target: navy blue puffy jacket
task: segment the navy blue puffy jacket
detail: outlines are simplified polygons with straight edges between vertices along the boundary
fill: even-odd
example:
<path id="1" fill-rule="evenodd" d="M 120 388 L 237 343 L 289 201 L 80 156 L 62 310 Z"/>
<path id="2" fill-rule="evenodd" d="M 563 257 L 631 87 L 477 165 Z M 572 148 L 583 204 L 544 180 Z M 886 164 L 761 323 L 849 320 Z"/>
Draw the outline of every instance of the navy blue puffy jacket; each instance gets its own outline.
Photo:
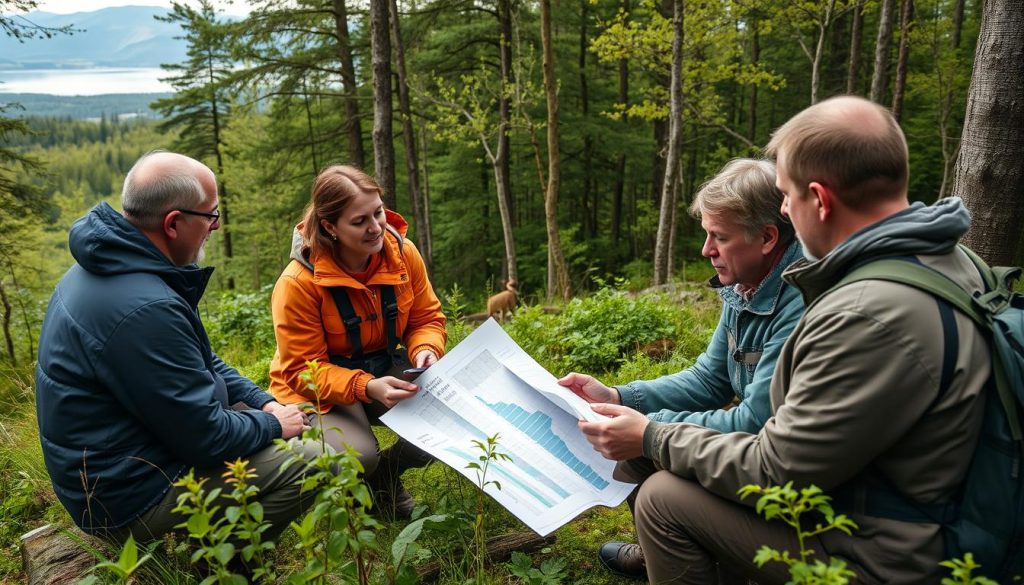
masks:
<path id="1" fill-rule="evenodd" d="M 61 279 L 50 301 L 41 332 L 36 380 L 36 402 L 43 456 L 57 496 L 79 526 L 88 532 L 125 526 L 157 503 L 185 468 L 214 468 L 267 446 L 282 433 L 276 417 L 258 410 L 235 411 L 228 407 L 239 401 L 257 409 L 273 398 L 223 362 L 212 351 L 196 308 L 213 269 L 194 266 L 176 267 L 144 235 L 107 204 L 101 203 L 72 226 L 69 247 L 77 262 Z"/>

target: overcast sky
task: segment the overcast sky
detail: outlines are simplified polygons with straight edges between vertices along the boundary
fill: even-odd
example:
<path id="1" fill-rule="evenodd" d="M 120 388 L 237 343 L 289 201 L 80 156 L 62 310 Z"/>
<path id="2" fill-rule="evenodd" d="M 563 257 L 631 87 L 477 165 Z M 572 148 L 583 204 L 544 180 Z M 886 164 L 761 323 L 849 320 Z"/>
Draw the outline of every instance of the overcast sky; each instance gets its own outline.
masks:
<path id="1" fill-rule="evenodd" d="M 77 12 L 86 12 L 108 7 L 131 5 L 159 6 L 170 7 L 171 0 L 38 0 L 38 9 L 43 11 L 62 14 Z M 224 8 L 227 14 L 246 14 L 251 10 L 245 0 L 235 0 L 230 6 L 223 0 L 214 4 Z"/>

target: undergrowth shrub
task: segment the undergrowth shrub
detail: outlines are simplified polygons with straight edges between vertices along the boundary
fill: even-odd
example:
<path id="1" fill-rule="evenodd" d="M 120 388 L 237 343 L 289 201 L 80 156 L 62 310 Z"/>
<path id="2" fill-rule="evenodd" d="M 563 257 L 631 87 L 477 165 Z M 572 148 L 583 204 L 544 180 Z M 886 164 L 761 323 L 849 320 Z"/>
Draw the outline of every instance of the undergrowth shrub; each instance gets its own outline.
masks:
<path id="1" fill-rule="evenodd" d="M 602 286 L 594 295 L 584 298 L 575 298 L 568 303 L 560 316 L 546 316 L 538 306 L 520 310 L 507 327 L 510 334 L 529 353 L 539 360 L 541 355 L 560 371 L 605 372 L 613 369 L 644 344 L 666 338 L 671 339 L 678 334 L 676 323 L 679 319 L 678 309 L 654 296 L 633 296 L 619 290 L 627 283 L 620 281 L 613 287 L 600 282 Z"/>
<path id="2" fill-rule="evenodd" d="M 267 286 L 257 292 L 249 293 L 224 293 L 217 299 L 207 304 L 202 318 L 212 346 L 216 352 L 242 343 L 250 348 L 262 350 L 270 349 L 271 353 L 276 345 L 270 308 L 270 295 L 271 287 Z"/>

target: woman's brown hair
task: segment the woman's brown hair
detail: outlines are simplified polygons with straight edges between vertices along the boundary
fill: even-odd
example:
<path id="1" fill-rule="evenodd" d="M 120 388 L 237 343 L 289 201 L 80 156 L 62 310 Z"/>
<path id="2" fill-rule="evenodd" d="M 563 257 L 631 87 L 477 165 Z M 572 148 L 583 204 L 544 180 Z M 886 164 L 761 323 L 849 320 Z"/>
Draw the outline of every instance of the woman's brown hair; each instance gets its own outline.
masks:
<path id="1" fill-rule="evenodd" d="M 375 193 L 383 198 L 383 191 L 373 178 L 358 168 L 346 165 L 332 165 L 321 171 L 314 181 L 311 191 L 311 199 L 304 213 L 302 232 L 303 243 L 310 251 L 310 258 L 331 253 L 333 242 L 330 236 L 321 226 L 321 220 L 325 219 L 331 223 L 335 223 L 355 196 L 360 193 Z"/>

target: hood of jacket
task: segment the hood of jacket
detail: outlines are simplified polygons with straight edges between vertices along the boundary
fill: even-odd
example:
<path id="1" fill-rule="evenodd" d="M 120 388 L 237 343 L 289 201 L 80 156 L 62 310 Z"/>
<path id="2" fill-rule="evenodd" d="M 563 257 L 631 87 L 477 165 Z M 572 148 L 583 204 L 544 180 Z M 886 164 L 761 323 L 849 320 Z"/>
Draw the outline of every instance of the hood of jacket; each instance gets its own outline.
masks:
<path id="1" fill-rule="evenodd" d="M 102 202 L 73 224 L 69 236 L 69 248 L 77 263 L 88 272 L 102 276 L 110 276 L 133 273 L 151 273 L 158 276 L 173 290 L 183 297 L 193 308 L 198 305 L 213 271 L 212 267 L 203 268 L 196 265 L 176 266 L 137 228 L 129 222 L 106 202 Z"/>
<path id="2" fill-rule="evenodd" d="M 917 202 L 897 213 L 859 230 L 822 258 L 814 261 L 803 259 L 794 264 L 782 277 L 800 289 L 808 306 L 819 296 L 830 288 L 852 269 L 874 259 L 897 256 L 936 255 L 950 253 L 970 226 L 970 214 L 959 197 L 950 197 L 941 200 L 930 206 Z"/>
<path id="3" fill-rule="evenodd" d="M 302 233 L 304 223 L 299 223 L 293 231 L 291 245 L 290 258 L 314 273 L 314 281 L 320 286 L 348 286 L 361 287 L 363 284 L 357 282 L 329 258 L 312 258 L 310 249 L 304 244 Z M 378 272 L 405 272 L 403 247 L 405 236 L 408 230 L 408 223 L 399 213 L 385 209 L 385 215 L 387 223 L 384 250 L 385 258 Z M 325 280 L 330 282 L 320 282 Z"/>

